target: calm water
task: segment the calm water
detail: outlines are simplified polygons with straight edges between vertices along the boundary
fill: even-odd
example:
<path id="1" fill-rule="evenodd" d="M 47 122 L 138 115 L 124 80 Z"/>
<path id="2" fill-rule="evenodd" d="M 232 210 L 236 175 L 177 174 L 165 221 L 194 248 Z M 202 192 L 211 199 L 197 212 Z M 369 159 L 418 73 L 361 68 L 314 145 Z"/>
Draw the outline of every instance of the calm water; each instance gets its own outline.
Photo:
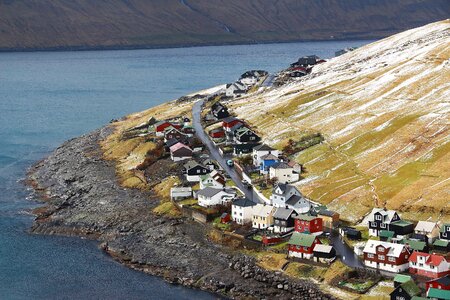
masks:
<path id="1" fill-rule="evenodd" d="M 36 205 L 25 198 L 30 194 L 17 180 L 24 178 L 27 168 L 34 162 L 42 158 L 66 139 L 85 133 L 102 125 L 115 118 L 156 105 L 194 91 L 235 80 L 244 71 L 255 68 L 277 71 L 303 55 L 316 54 L 322 57 L 331 57 L 336 50 L 349 46 L 360 46 L 368 41 L 352 41 L 348 42 L 330 42 L 187 48 L 183 49 L 81 52 L 0 53 L 0 299 L 193 299 L 213 299 L 213 295 L 167 284 L 159 279 L 124 268 L 99 251 L 95 243 L 79 239 L 28 235 L 26 231 L 32 223 L 32 217 L 25 212 Z"/>

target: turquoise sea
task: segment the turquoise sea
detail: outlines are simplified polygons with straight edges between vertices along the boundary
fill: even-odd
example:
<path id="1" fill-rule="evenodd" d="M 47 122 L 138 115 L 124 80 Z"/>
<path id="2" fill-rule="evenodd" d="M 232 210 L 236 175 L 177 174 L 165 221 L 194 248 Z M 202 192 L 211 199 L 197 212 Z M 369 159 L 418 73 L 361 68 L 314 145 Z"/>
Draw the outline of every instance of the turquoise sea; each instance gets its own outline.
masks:
<path id="1" fill-rule="evenodd" d="M 118 117 L 147 108 L 195 91 L 235 80 L 245 71 L 251 69 L 264 69 L 272 72 L 288 66 L 300 56 L 314 54 L 325 58 L 332 57 L 335 51 L 348 46 L 360 46 L 370 41 L 342 41 L 338 42 L 321 42 L 205 47 L 150 50 L 61 52 L 0 53 L 0 299 L 214 299 L 214 295 L 167 284 L 159 279 L 123 267 L 101 252 L 95 242 L 74 238 L 29 235 L 27 231 L 34 218 L 27 212 L 38 204 L 26 199 L 31 192 L 20 182 L 30 165 L 48 154 L 63 141 L 90 131 Z"/>

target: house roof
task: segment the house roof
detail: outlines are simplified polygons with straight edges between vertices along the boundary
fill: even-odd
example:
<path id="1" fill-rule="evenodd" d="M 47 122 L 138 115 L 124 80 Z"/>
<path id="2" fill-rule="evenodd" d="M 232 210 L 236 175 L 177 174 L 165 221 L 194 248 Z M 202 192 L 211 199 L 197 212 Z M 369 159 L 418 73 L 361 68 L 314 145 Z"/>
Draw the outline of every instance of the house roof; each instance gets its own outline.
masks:
<path id="1" fill-rule="evenodd" d="M 374 240 L 368 240 L 364 248 L 363 252 L 366 253 L 376 254 L 376 249 L 378 246 L 382 246 L 388 250 L 387 256 L 395 257 L 399 257 L 402 252 L 403 248 L 404 250 L 405 245 L 386 242 Z"/>
<path id="2" fill-rule="evenodd" d="M 407 244 L 409 245 L 411 249 L 418 251 L 422 251 L 425 249 L 426 245 L 426 243 L 422 241 L 414 240 L 404 239 L 400 242 L 403 244 Z"/>
<path id="3" fill-rule="evenodd" d="M 189 147 L 185 145 L 180 142 L 179 142 L 175 144 L 170 147 L 170 152 L 174 152 L 182 148 L 183 148 L 187 149 L 191 151 L 193 150 Z"/>
<path id="4" fill-rule="evenodd" d="M 293 206 L 303 199 L 305 199 L 301 196 L 295 195 L 292 195 L 285 203 Z"/>
<path id="5" fill-rule="evenodd" d="M 321 215 L 331 217 L 337 214 L 336 212 L 330 210 L 324 209 L 320 210 L 319 210 L 318 214 Z"/>
<path id="6" fill-rule="evenodd" d="M 412 277 L 408 275 L 398 274 L 394 277 L 394 282 L 402 283 L 412 280 Z"/>
<path id="7" fill-rule="evenodd" d="M 262 160 L 278 160 L 278 157 L 270 153 L 268 154 L 267 154 L 261 157 Z"/>
<path id="8" fill-rule="evenodd" d="M 184 168 L 187 170 L 189 170 L 197 166 L 199 166 L 204 167 L 202 166 L 198 163 L 195 161 L 192 160 L 188 161 L 185 165 L 184 163 Z"/>
<path id="9" fill-rule="evenodd" d="M 276 150 L 271 147 L 265 144 L 262 144 L 254 148 L 254 151 L 271 151 Z"/>
<path id="10" fill-rule="evenodd" d="M 436 222 L 420 221 L 419 221 L 416 226 L 414 230 L 417 231 L 431 233 L 434 229 L 434 228 L 438 226 Z"/>
<path id="11" fill-rule="evenodd" d="M 424 257 L 426 258 L 425 263 L 428 265 L 437 267 L 438 266 L 443 262 L 447 261 L 446 260 L 443 255 L 432 254 L 421 252 L 415 252 L 410 256 L 409 261 L 413 262 L 417 262 L 419 256 L 420 257 Z"/>
<path id="12" fill-rule="evenodd" d="M 266 217 L 270 215 L 271 214 L 273 210 L 273 206 L 260 204 L 256 204 L 254 207 L 254 211 L 253 215 L 258 216 Z"/>
<path id="13" fill-rule="evenodd" d="M 301 214 L 293 218 L 305 221 L 311 221 L 317 218 L 317 217 L 304 214 Z"/>
<path id="14" fill-rule="evenodd" d="M 152 126 L 157 127 L 166 123 L 170 123 L 169 124 L 171 123 L 165 120 L 161 120 L 163 121 L 159 121 L 157 122 Z"/>
<path id="15" fill-rule="evenodd" d="M 379 234 L 380 237 L 390 238 L 394 237 L 395 233 L 395 232 L 387 230 L 381 230 Z"/>
<path id="16" fill-rule="evenodd" d="M 236 120 L 239 121 L 240 121 L 240 120 L 232 116 L 231 116 L 224 118 L 222 121 L 225 123 L 229 123 Z"/>
<path id="17" fill-rule="evenodd" d="M 313 244 L 316 238 L 314 235 L 307 234 L 296 232 L 294 232 L 291 237 L 288 243 L 289 244 L 294 245 L 307 247 L 311 247 Z"/>
<path id="18" fill-rule="evenodd" d="M 221 192 L 224 192 L 231 195 L 235 193 L 233 190 L 218 189 L 218 188 L 207 187 L 197 192 L 197 195 L 200 195 L 206 197 L 212 197 L 216 195 Z"/>
<path id="19" fill-rule="evenodd" d="M 392 225 L 396 225 L 402 227 L 404 227 L 412 225 L 414 223 L 404 220 L 398 220 L 400 221 L 396 221 L 392 223 Z"/>
<path id="20" fill-rule="evenodd" d="M 386 223 L 390 223 L 392 219 L 396 213 L 396 211 L 392 210 L 386 210 L 383 208 L 373 208 L 371 212 L 368 217 L 371 220 L 373 220 L 374 216 L 375 213 L 379 213 L 384 216 L 385 216 L 386 219 L 383 221 Z"/>
<path id="21" fill-rule="evenodd" d="M 450 241 L 446 240 L 445 240 L 437 239 L 439 240 L 435 240 L 435 243 L 434 241 L 433 246 L 447 247 L 450 242 Z"/>
<path id="22" fill-rule="evenodd" d="M 446 290 L 434 288 L 429 288 L 429 289 L 427 292 L 427 297 L 430 298 L 446 299 L 450 299 L 450 290 Z"/>
<path id="23" fill-rule="evenodd" d="M 173 138 L 171 139 L 166 142 L 166 146 L 170 148 L 172 146 L 178 143 L 179 141 L 175 138 Z"/>
<path id="24" fill-rule="evenodd" d="M 222 129 L 224 128 L 217 128 L 212 130 L 211 129 L 210 133 L 217 133 L 225 131 Z"/>
<path id="25" fill-rule="evenodd" d="M 294 167 L 289 166 L 287 163 L 280 161 L 278 162 L 277 162 L 271 166 L 271 168 L 276 169 L 291 169 Z"/>
<path id="26" fill-rule="evenodd" d="M 256 204 L 256 203 L 246 198 L 240 198 L 233 202 L 233 205 L 241 207 L 248 207 L 255 206 Z"/>
<path id="27" fill-rule="evenodd" d="M 417 286 L 413 280 L 411 280 L 401 284 L 397 289 L 401 287 L 408 295 L 412 297 L 413 296 L 419 295 L 421 291 L 419 287 Z"/>
<path id="28" fill-rule="evenodd" d="M 328 253 L 332 252 L 333 248 L 333 247 L 329 245 L 317 244 L 316 244 L 313 250 L 315 252 Z"/>
<path id="29" fill-rule="evenodd" d="M 448 274 L 444 276 L 439 278 L 428 281 L 429 282 L 434 282 L 438 283 L 443 286 L 447 287 L 450 286 L 450 274 Z"/>
<path id="30" fill-rule="evenodd" d="M 274 218 L 286 220 L 294 213 L 294 211 L 293 209 L 289 209 L 280 207 L 278 208 L 277 208 L 273 216 Z"/>

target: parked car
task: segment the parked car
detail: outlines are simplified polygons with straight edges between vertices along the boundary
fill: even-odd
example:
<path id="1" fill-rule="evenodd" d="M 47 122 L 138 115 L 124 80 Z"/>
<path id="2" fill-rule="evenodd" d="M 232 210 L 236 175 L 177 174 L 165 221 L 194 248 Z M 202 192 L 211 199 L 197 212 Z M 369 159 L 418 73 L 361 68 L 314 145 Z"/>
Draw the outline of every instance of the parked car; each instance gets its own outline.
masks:
<path id="1" fill-rule="evenodd" d="M 233 167 L 234 165 L 234 164 L 233 160 L 227 160 L 227 162 L 226 162 L 229 167 Z"/>

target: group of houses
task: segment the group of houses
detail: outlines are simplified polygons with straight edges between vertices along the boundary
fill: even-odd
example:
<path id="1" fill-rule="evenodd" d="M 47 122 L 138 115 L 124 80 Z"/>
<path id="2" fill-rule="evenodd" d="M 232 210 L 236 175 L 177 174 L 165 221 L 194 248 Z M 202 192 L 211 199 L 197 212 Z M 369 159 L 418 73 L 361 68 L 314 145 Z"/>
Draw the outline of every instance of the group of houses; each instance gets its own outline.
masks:
<path id="1" fill-rule="evenodd" d="M 236 82 L 232 83 L 226 85 L 224 89 L 224 93 L 226 97 L 238 97 L 248 92 L 251 88 L 257 84 L 260 79 L 268 75 L 268 71 L 258 70 L 252 70 L 244 73 Z"/>
<path id="2" fill-rule="evenodd" d="M 450 230 L 450 224 L 441 224 L 437 222 L 420 221 L 415 224 L 413 222 L 402 220 L 400 216 L 396 211 L 379 208 L 374 208 L 368 216 L 368 223 L 369 235 L 376 238 L 369 239 L 366 244 L 363 251 L 363 258 L 364 264 L 368 267 L 380 270 L 397 273 L 406 272 L 422 277 L 433 278 L 440 278 L 450 275 L 450 258 L 449 254 Z"/>
<path id="3" fill-rule="evenodd" d="M 450 299 L 450 275 L 448 274 L 441 277 L 429 280 L 425 282 L 425 290 L 424 297 L 421 296 L 422 292 L 421 288 L 415 283 L 413 278 L 408 275 L 399 274 L 394 277 L 394 290 L 390 294 L 390 299 L 399 300 L 399 299 L 406 300 L 427 300 L 429 299 L 446 300 Z"/>
<path id="4" fill-rule="evenodd" d="M 288 75 L 293 78 L 300 77 L 302 77 L 310 73 L 313 67 L 318 64 L 325 62 L 325 60 L 324 60 L 319 57 L 315 55 L 310 55 L 308 56 L 300 57 L 297 61 L 291 64 L 290 66 L 287 70 Z"/>

